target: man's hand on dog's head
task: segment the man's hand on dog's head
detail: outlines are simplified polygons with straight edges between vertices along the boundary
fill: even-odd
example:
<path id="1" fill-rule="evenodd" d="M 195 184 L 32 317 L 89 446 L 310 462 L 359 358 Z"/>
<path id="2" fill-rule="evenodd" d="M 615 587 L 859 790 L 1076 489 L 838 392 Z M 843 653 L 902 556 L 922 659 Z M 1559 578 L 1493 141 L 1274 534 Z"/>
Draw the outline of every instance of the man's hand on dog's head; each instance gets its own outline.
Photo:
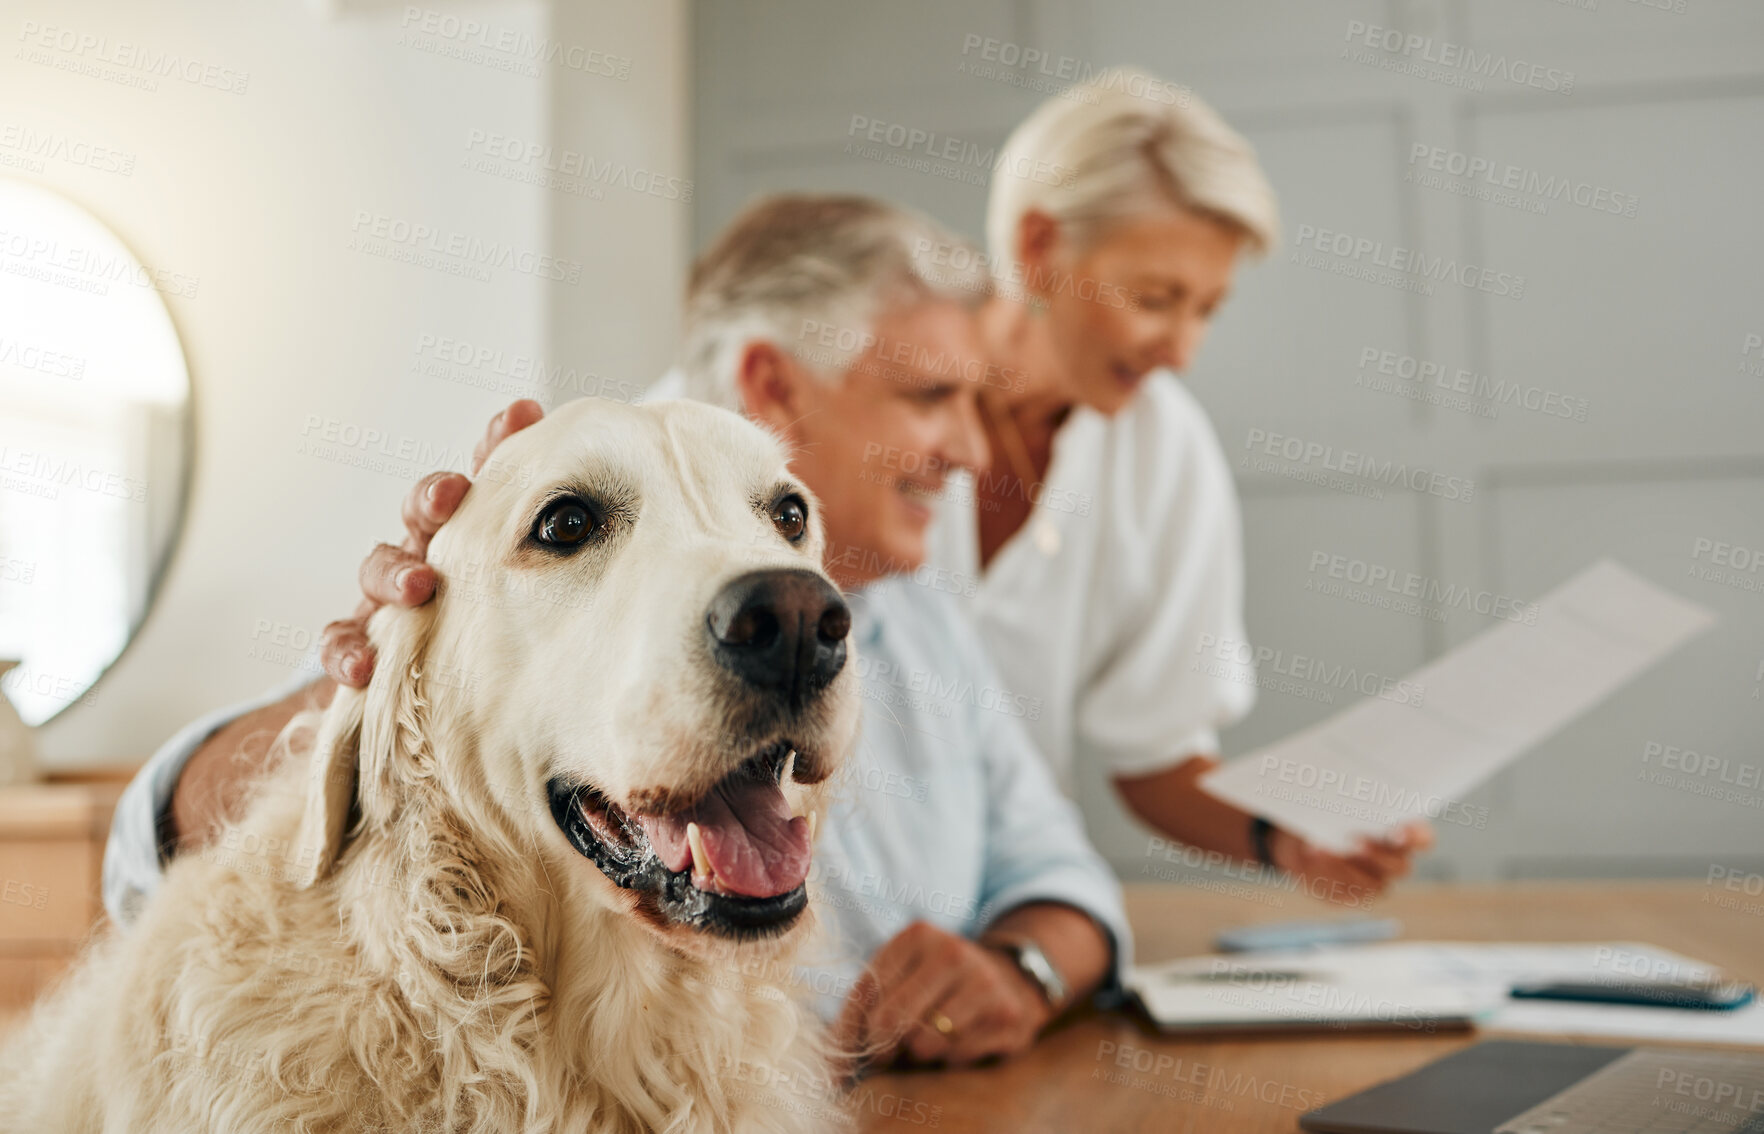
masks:
<path id="1" fill-rule="evenodd" d="M 456 472 L 437 472 L 420 480 L 405 499 L 402 518 L 408 535 L 402 545 L 381 544 L 373 549 L 360 567 L 360 581 L 364 597 L 352 617 L 327 624 L 322 637 L 322 659 L 325 672 L 340 685 L 365 688 L 373 672 L 375 655 L 366 633 L 367 620 L 381 605 L 419 606 L 435 594 L 436 575 L 425 559 L 431 538 L 458 508 L 471 484 L 466 476 Z M 522 398 L 492 418 L 482 439 L 475 445 L 471 472 L 476 474 L 492 451 L 507 437 L 543 419 L 544 410 L 537 402 Z"/>
<path id="2" fill-rule="evenodd" d="M 431 537 L 455 513 L 471 482 L 461 473 L 436 473 L 419 481 L 407 498 L 402 513 L 408 536 L 402 546 L 381 545 L 371 552 L 360 571 L 364 599 L 352 618 L 329 624 L 322 637 L 322 660 L 327 676 L 269 706 L 244 715 L 215 732 L 192 753 L 178 777 L 161 832 L 162 839 L 184 852 L 206 844 L 225 823 L 238 819 L 259 768 L 268 764 L 268 739 L 276 736 L 300 710 L 327 706 L 336 688 L 332 682 L 363 688 L 373 673 L 374 653 L 365 633 L 368 616 L 387 602 L 414 607 L 433 596 L 437 578 L 425 559 Z M 501 440 L 543 418 L 543 409 L 535 402 L 522 399 L 494 417 L 474 452 L 474 474 Z"/>

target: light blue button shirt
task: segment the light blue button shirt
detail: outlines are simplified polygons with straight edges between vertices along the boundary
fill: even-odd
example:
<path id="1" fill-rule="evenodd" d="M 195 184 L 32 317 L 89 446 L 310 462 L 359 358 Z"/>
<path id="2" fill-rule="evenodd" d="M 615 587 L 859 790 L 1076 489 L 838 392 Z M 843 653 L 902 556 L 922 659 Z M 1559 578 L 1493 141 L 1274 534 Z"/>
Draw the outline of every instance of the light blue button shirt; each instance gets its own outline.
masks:
<path id="1" fill-rule="evenodd" d="M 1086 838 L 1080 813 L 1059 789 L 1025 729 L 1024 720 L 1039 704 L 1005 691 L 961 607 L 928 576 L 922 583 L 896 576 L 853 595 L 855 661 L 861 680 L 864 713 L 858 746 L 821 826 L 810 877 L 821 916 L 835 933 L 838 949 L 817 968 L 817 992 L 836 995 L 848 988 L 866 958 L 915 919 L 972 938 L 1008 910 L 1032 901 L 1060 902 L 1086 912 L 1109 933 L 1118 972 L 1128 961 L 1131 942 L 1118 881 Z"/>
<path id="2" fill-rule="evenodd" d="M 927 581 L 895 577 L 852 596 L 854 656 L 863 695 L 863 717 L 856 751 L 834 787 L 834 801 L 822 817 L 809 881 L 829 937 L 798 976 L 813 988 L 823 1015 L 834 1014 L 869 955 L 916 919 L 971 938 L 1009 909 L 1031 902 L 1058 902 L 1077 908 L 1099 922 L 1113 942 L 1116 976 L 1129 961 L 1130 937 L 1118 881 L 1085 836 L 1080 814 L 1058 788 L 1024 728 L 1024 716 L 1039 705 L 1004 691 L 973 629 L 954 600 Z M 162 880 L 157 827 L 185 761 L 208 736 L 238 715 L 285 695 L 285 691 L 194 723 L 158 750 L 120 798 L 104 860 L 104 900 L 113 918 L 127 923 Z"/>

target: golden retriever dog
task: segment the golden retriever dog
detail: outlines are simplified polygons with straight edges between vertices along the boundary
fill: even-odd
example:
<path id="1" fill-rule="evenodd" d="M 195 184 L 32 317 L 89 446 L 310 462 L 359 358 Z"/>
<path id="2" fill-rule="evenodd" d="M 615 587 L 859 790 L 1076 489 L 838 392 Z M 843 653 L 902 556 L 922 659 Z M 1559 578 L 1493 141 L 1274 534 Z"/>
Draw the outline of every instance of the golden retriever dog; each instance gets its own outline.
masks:
<path id="1" fill-rule="evenodd" d="M 133 927 L 105 936 L 0 1055 L 0 1129 L 21 1134 L 285 1134 L 363 1132 L 803 1131 L 823 1124 L 826 1034 L 794 994 L 789 963 L 810 923 L 806 892 L 814 814 L 856 731 L 858 698 L 845 652 L 850 613 L 820 568 L 823 536 L 814 504 L 771 437 L 731 413 L 684 401 L 633 407 L 581 400 L 503 442 L 429 552 L 442 584 L 422 608 L 381 610 L 370 624 L 379 659 L 371 684 L 292 724 L 276 742 L 283 759 L 240 821 L 207 850 L 178 858 Z"/>

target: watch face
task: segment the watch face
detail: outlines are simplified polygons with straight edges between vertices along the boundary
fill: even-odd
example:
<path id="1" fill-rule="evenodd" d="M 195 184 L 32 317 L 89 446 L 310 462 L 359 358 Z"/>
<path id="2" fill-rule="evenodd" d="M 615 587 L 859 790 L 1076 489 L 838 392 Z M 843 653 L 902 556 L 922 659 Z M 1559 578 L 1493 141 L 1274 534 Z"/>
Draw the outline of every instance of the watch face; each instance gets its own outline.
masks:
<path id="1" fill-rule="evenodd" d="M 1051 1007 L 1059 1008 L 1065 997 L 1065 985 L 1038 945 L 1030 941 L 1019 940 L 1009 943 L 1007 950 L 1018 966 L 1041 990 Z"/>

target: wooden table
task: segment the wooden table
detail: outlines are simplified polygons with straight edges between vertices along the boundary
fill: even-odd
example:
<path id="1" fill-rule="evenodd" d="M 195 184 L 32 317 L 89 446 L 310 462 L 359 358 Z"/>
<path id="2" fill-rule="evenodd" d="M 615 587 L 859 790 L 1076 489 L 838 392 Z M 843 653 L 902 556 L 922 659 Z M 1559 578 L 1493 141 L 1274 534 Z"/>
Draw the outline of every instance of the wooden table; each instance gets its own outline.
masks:
<path id="1" fill-rule="evenodd" d="M 897 1133 L 920 1125 L 955 1131 L 1007 1131 L 1013 1134 L 1292 1132 L 1304 1111 L 1417 1068 L 1477 1040 L 1474 1032 L 1321 1034 L 1306 1037 L 1203 1040 L 1161 1038 L 1125 1014 L 1090 1015 L 1057 1027 L 1022 1058 L 979 1070 L 899 1073 L 876 1076 L 859 1085 L 852 1097 L 859 1130 Z M 1718 907 L 1721 890 L 1698 883 L 1576 883 L 1403 887 L 1376 911 L 1403 920 L 1406 936 L 1420 939 L 1644 942 L 1708 961 L 1755 983 L 1764 983 L 1764 916 Z M 1251 922 L 1340 916 L 1340 910 L 1288 894 L 1261 902 L 1186 886 L 1129 885 L 1128 906 L 1140 959 L 1148 962 L 1206 952 L 1217 929 Z"/>

